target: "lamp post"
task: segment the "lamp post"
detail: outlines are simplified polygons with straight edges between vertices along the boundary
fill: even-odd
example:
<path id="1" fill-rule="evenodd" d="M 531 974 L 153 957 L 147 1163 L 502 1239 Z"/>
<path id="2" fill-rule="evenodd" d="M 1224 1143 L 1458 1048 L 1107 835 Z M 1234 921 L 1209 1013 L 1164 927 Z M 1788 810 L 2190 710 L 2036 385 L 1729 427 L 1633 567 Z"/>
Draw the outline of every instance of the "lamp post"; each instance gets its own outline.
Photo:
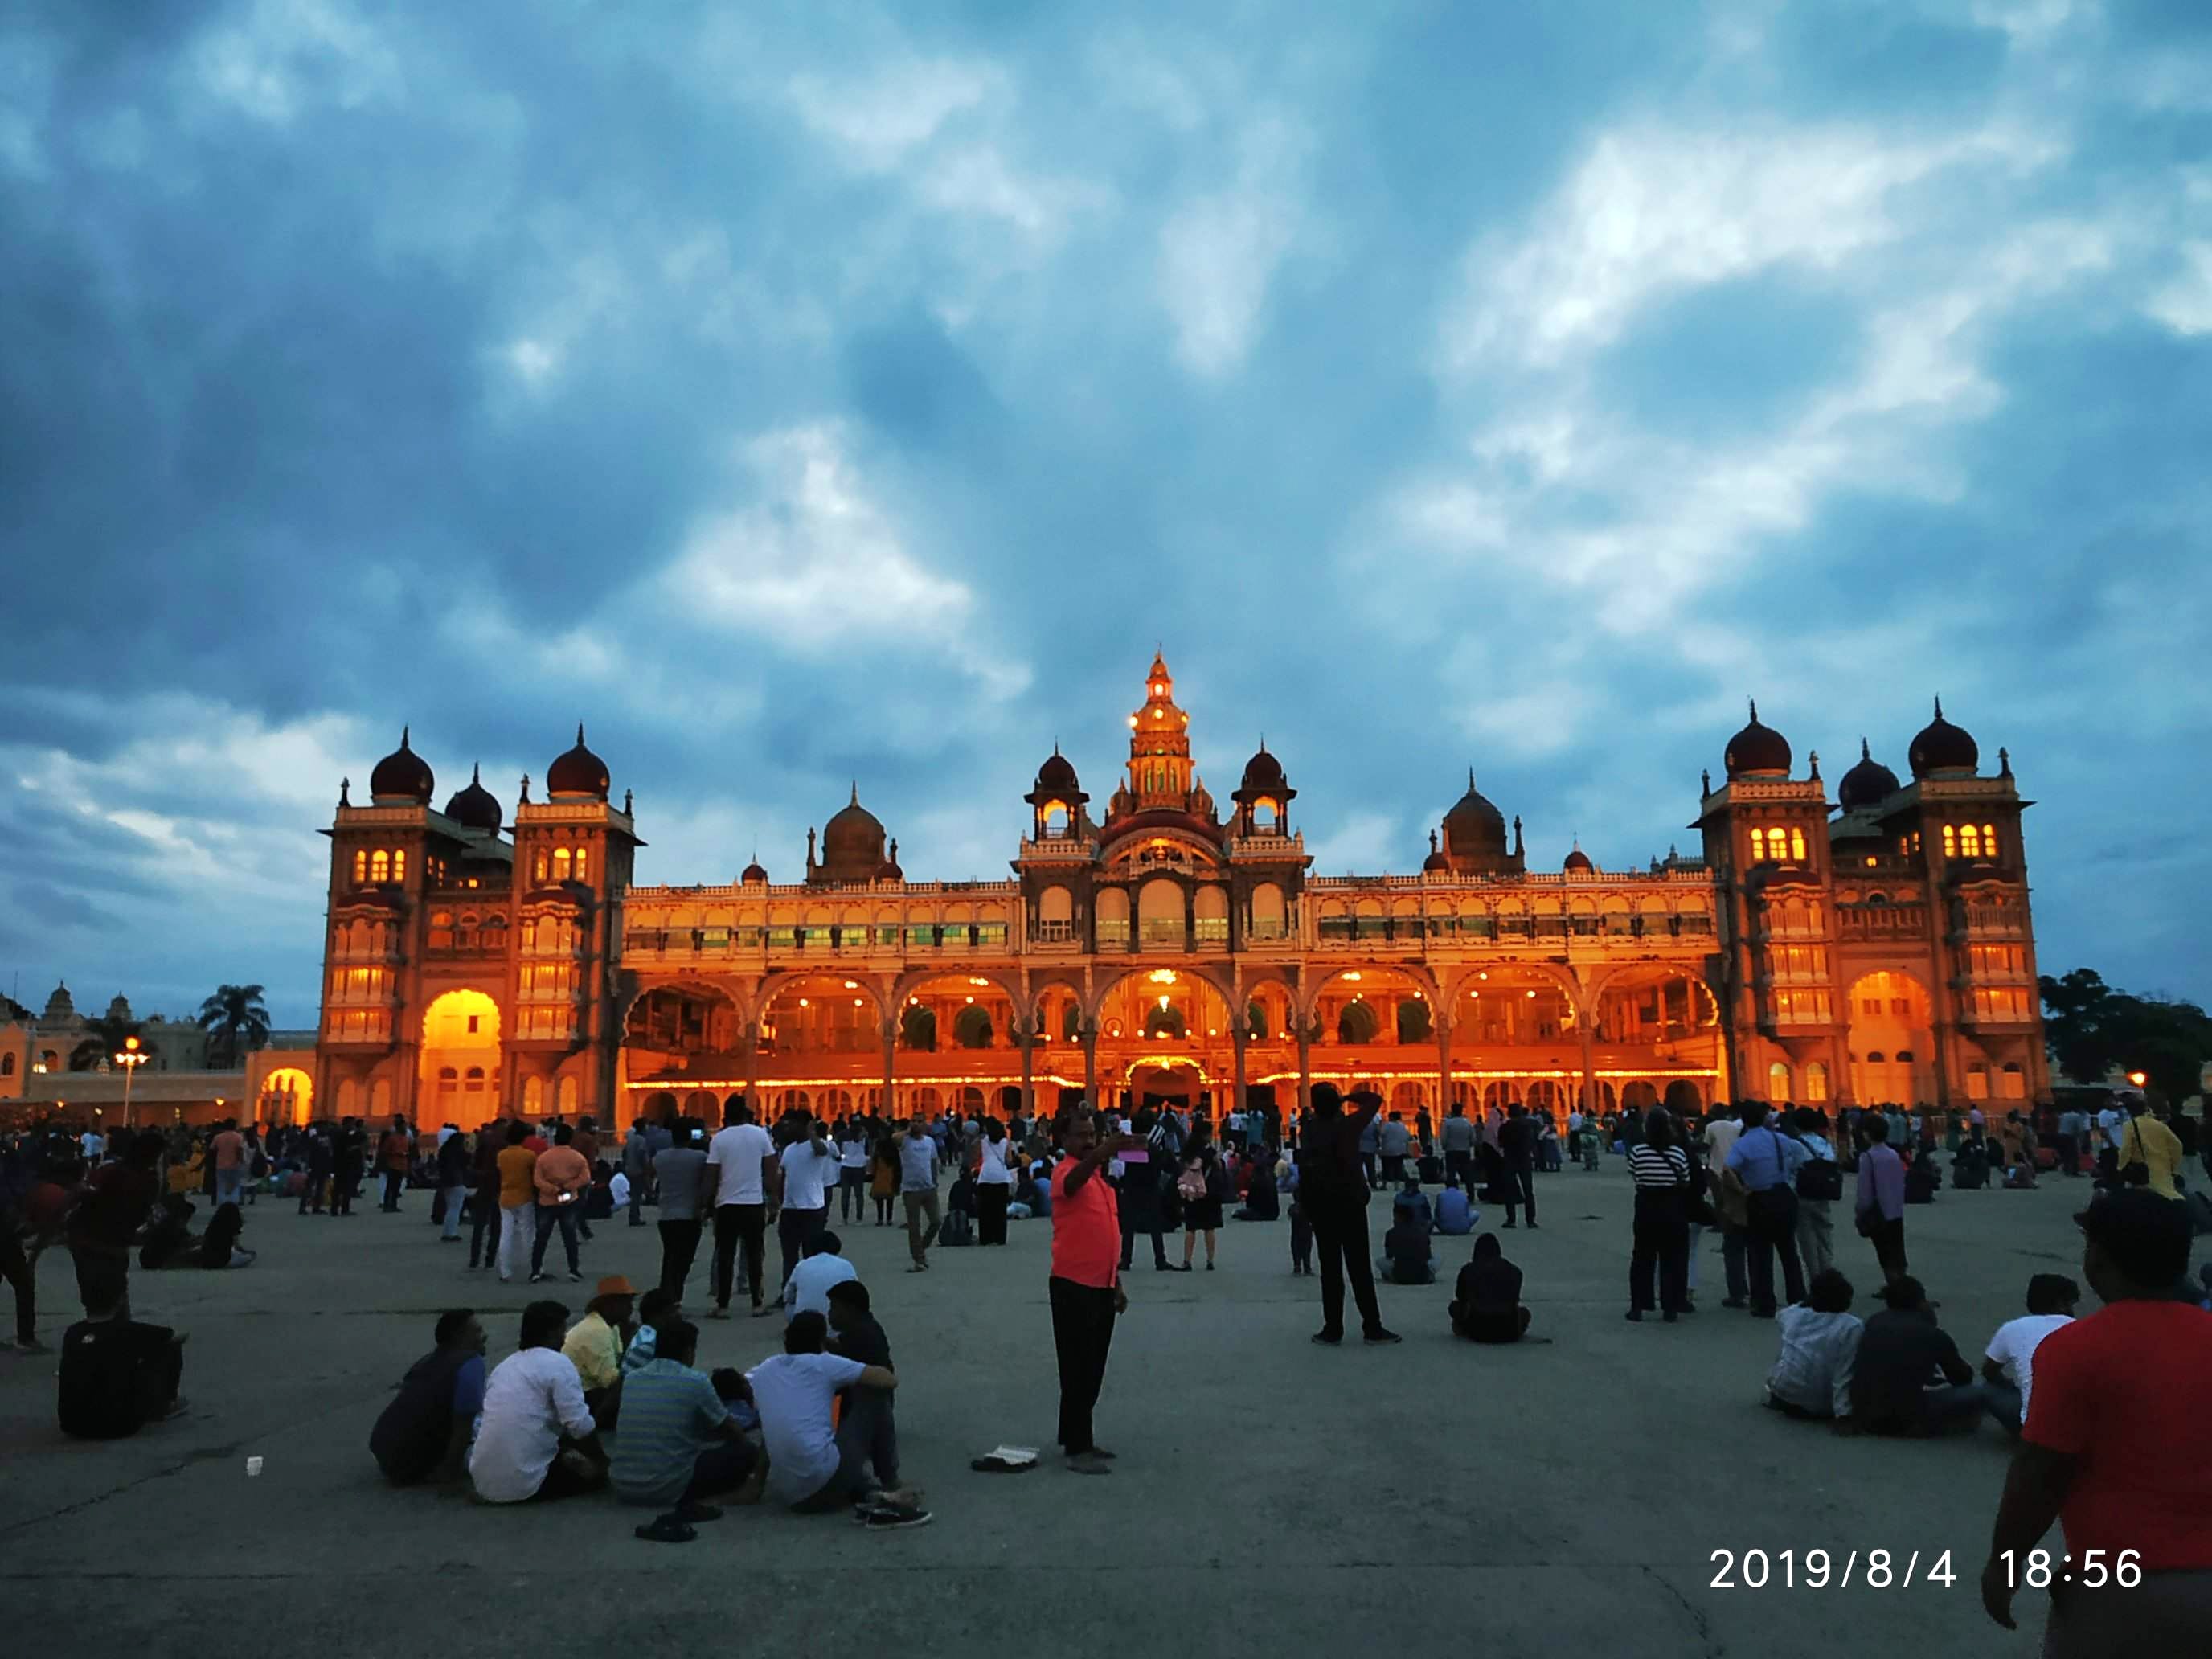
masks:
<path id="1" fill-rule="evenodd" d="M 124 1105 L 125 1129 L 134 1127 L 131 1099 L 132 1081 L 137 1069 L 149 1057 L 143 1051 L 139 1037 L 134 1036 L 125 1038 L 123 1048 L 112 1055 L 114 1063 L 125 1068 L 125 1092 Z"/>

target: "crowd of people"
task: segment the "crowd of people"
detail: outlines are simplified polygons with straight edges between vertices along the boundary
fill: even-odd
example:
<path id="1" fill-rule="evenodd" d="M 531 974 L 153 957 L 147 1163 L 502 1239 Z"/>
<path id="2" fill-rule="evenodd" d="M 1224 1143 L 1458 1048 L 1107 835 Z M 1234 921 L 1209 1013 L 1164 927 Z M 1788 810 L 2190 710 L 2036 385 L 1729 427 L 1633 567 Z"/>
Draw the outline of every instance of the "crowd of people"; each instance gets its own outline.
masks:
<path id="1" fill-rule="evenodd" d="M 920 1494 L 900 1483 L 890 1350 L 869 1293 L 833 1227 L 904 1226 L 909 1273 L 927 1273 L 942 1248 L 1005 1246 L 1011 1222 L 1050 1223 L 1049 1312 L 1060 1388 L 1058 1444 L 1071 1471 L 1111 1474 L 1095 1418 L 1139 1237 L 1161 1272 L 1213 1270 L 1228 1223 L 1285 1220 L 1291 1274 L 1321 1279 L 1319 1345 L 1346 1340 L 1347 1290 L 1366 1344 L 1393 1345 L 1376 1286 L 1449 1284 L 1438 1327 L 1480 1345 L 1532 1341 L 1528 1274 L 1506 1255 L 1501 1231 L 1539 1229 L 1538 1176 L 1620 1157 L 1632 1187 L 1626 1318 L 1675 1322 L 1697 1313 L 1701 1236 L 1718 1231 L 1726 1308 L 1778 1323 L 1766 1404 L 1846 1433 L 1935 1439 L 1994 1419 L 2019 1445 L 1997 1534 L 2033 1542 L 2062 1511 L 2073 1540 L 2078 1489 L 2106 1480 L 2107 1401 L 2164 1389 L 2159 1410 L 2208 1389 L 2206 1281 L 2190 1278 L 2190 1156 L 2212 1157 L 2196 1121 L 2127 1103 L 2057 1115 L 2041 1134 L 2023 1117 L 1764 1104 L 1551 1118 L 1524 1106 L 1407 1121 L 1375 1094 L 1320 1082 L 1307 1112 L 1232 1111 L 1219 1121 L 1161 1103 L 1043 1119 L 942 1113 L 906 1121 L 792 1111 L 765 1125 L 734 1099 L 720 1123 L 639 1121 L 611 1146 L 589 1119 L 416 1130 L 406 1122 L 39 1133 L 0 1146 L 0 1264 L 15 1292 L 17 1346 L 38 1349 L 33 1261 L 46 1247 L 67 1247 L 85 1315 L 63 1339 L 59 1419 L 70 1434 L 108 1438 L 182 1411 L 183 1334 L 132 1318 L 131 1270 L 247 1266 L 244 1212 L 270 1195 L 307 1214 L 344 1215 L 373 1179 L 385 1214 L 419 1209 L 445 1243 L 469 1242 L 466 1272 L 580 1283 L 593 1222 L 659 1228 L 659 1271 L 648 1289 L 605 1274 L 579 1317 L 550 1297 L 528 1304 L 514 1353 L 491 1366 L 484 1324 L 465 1305 L 447 1311 L 369 1435 L 372 1455 L 394 1483 L 455 1480 L 492 1504 L 601 1490 L 655 1512 L 640 1536 L 681 1542 L 730 1495 L 806 1511 L 849 1509 L 871 1528 L 926 1523 Z M 2105 1310 L 2077 1317 L 2081 1288 L 2064 1274 L 2034 1274 L 2021 1313 L 1989 1335 L 1978 1371 L 1963 1357 L 1907 1254 L 1907 1211 L 1942 1188 L 2028 1187 L 2041 1176 L 2092 1179 L 2099 1194 L 2082 1216 L 2086 1276 Z M 686 1307 L 707 1320 L 781 1316 L 781 1350 L 747 1371 L 698 1369 L 699 1330 Z M 2124 1449 L 2112 1452 L 2150 1504 L 2178 1506 L 2161 1570 L 2173 1582 L 2200 1552 L 2176 1483 Z M 1862 1320 L 1843 1254 L 1856 1234 L 1881 1310 Z M 2198 1611 L 2197 1590 L 2170 1582 L 2161 1605 Z M 1367 1218 L 1378 1196 L 1389 1205 L 1378 1251 Z M 1472 1245 L 1455 1270 L 1441 1255 L 1457 1237 Z M 1984 1584 L 1994 1617 L 2010 1606 L 1993 1578 Z M 2084 1532 L 2119 1524 L 2103 1509 Z"/>

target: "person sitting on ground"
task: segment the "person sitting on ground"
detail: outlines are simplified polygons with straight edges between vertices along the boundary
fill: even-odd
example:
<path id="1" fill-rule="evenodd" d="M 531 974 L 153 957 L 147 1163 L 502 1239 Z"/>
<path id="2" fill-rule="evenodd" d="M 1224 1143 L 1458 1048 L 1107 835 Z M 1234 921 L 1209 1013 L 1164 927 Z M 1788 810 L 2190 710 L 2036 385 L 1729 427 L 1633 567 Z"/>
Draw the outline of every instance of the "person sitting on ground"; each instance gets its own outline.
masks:
<path id="1" fill-rule="evenodd" d="M 1256 1155 L 1248 1158 L 1249 1180 L 1243 1205 L 1232 1213 L 1231 1218 L 1244 1221 L 1273 1221 L 1280 1216 L 1280 1199 L 1276 1178 L 1274 1159 L 1262 1148 Z"/>
<path id="2" fill-rule="evenodd" d="M 472 1310 L 463 1308 L 442 1312 L 434 1328 L 434 1349 L 410 1367 L 371 1431 L 368 1447 L 388 1481 L 399 1486 L 457 1480 L 463 1471 L 476 1417 L 482 1407 L 486 1389 L 488 1334 Z"/>
<path id="3" fill-rule="evenodd" d="M 1393 1224 L 1403 1220 L 1416 1227 L 1425 1235 L 1434 1230 L 1434 1212 L 1417 1178 L 1408 1177 L 1393 1200 Z"/>
<path id="4" fill-rule="evenodd" d="M 1532 1313 L 1520 1303 L 1523 1278 L 1522 1271 L 1504 1257 L 1496 1232 L 1484 1232 L 1476 1240 L 1470 1261 L 1460 1272 L 1449 1312 L 1454 1334 L 1473 1341 L 1489 1344 L 1512 1343 L 1525 1335 L 1532 1322 Z"/>
<path id="5" fill-rule="evenodd" d="M 562 1352 L 574 1364 L 584 1389 L 586 1406 L 601 1429 L 611 1431 L 617 1427 L 621 1401 L 623 1352 L 630 1333 L 635 1299 L 635 1288 L 625 1276 L 611 1275 L 601 1279 L 583 1317 L 568 1334 Z"/>
<path id="6" fill-rule="evenodd" d="M 619 1369 L 625 1378 L 657 1357 L 658 1329 L 661 1325 L 683 1317 L 679 1296 L 665 1287 L 657 1286 L 644 1292 L 638 1304 L 639 1323 L 622 1354 Z"/>
<path id="7" fill-rule="evenodd" d="M 257 1252 L 237 1244 L 244 1225 L 241 1207 L 234 1201 L 226 1201 L 217 1206 L 206 1232 L 202 1237 L 197 1256 L 197 1265 L 204 1268 L 215 1269 L 246 1267 L 253 1263 Z"/>
<path id="8" fill-rule="evenodd" d="M 1435 1283 L 1439 1262 L 1431 1249 L 1430 1227 L 1405 1209 L 1396 1209 L 1383 1242 L 1383 1252 L 1375 1259 L 1377 1276 L 1387 1282 L 1402 1285 L 1427 1285 Z"/>
<path id="9" fill-rule="evenodd" d="M 520 1348 L 493 1370 L 487 1382 L 479 1425 L 467 1464 L 477 1498 L 496 1504 L 552 1500 L 597 1489 L 605 1484 L 607 1460 L 574 1364 L 561 1351 L 569 1315 L 557 1300 L 531 1303 L 522 1313 Z"/>
<path id="10" fill-rule="evenodd" d="M 61 1431 L 73 1437 L 95 1439 L 128 1437 L 146 1424 L 179 1416 L 187 1407 L 179 1390 L 185 1335 L 170 1328 L 130 1320 L 119 1299 L 109 1299 L 64 1333 L 59 1364 L 58 1414 Z"/>
<path id="11" fill-rule="evenodd" d="M 1864 1324 L 1850 1312 L 1855 1289 L 1841 1272 L 1830 1267 L 1813 1275 L 1805 1302 L 1780 1308 L 1777 1318 L 1781 1348 L 1766 1380 L 1766 1405 L 1793 1417 L 1845 1420 L 1850 1414 L 1853 1370 Z"/>
<path id="12" fill-rule="evenodd" d="M 657 1353 L 625 1379 L 623 1422 L 608 1468 L 609 1483 L 622 1503 L 672 1511 L 677 1521 L 686 1523 L 718 1519 L 723 1511 L 704 1500 L 743 1486 L 760 1459 L 710 1378 L 695 1367 L 699 1328 L 681 1318 L 665 1319 L 657 1328 Z"/>
<path id="13" fill-rule="evenodd" d="M 2018 1439 L 2032 1400 L 2033 1354 L 2043 1340 L 2054 1331 L 2071 1322 L 2081 1291 L 2074 1280 L 2063 1274 L 2039 1273 L 2031 1276 L 2026 1292 L 2027 1314 L 2000 1325 L 1986 1348 L 1983 1372 L 1990 1413 L 2012 1438 Z"/>
<path id="14" fill-rule="evenodd" d="M 841 1440 L 849 1435 L 880 1488 L 897 1490 L 899 1470 L 893 1393 L 857 1382 L 844 1390 L 839 1433 Z M 856 1279 L 832 1285 L 828 1293 L 831 1351 L 862 1364 L 895 1370 L 887 1337 L 872 1316 L 867 1286 Z"/>
<path id="15" fill-rule="evenodd" d="M 799 1312 L 811 1310 L 827 1316 L 829 1291 L 834 1285 L 858 1279 L 857 1269 L 842 1255 L 842 1241 L 836 1232 L 825 1229 L 804 1243 L 805 1258 L 795 1266 L 784 1291 L 783 1302 L 787 1320 Z"/>
<path id="16" fill-rule="evenodd" d="M 190 1221 L 197 1207 L 179 1194 L 172 1192 L 159 1200 L 148 1220 L 139 1255 L 139 1267 L 149 1271 L 197 1265 L 200 1237 L 191 1231 Z"/>
<path id="17" fill-rule="evenodd" d="M 818 1312 L 796 1315 L 787 1325 L 784 1353 L 763 1361 L 745 1375 L 761 1418 L 763 1437 L 769 1462 L 766 1493 L 796 1513 L 825 1513 L 853 1509 L 872 1527 L 884 1528 L 921 1524 L 929 1519 L 915 1492 L 881 1489 L 869 1476 L 858 1433 L 842 1433 L 832 1426 L 832 1404 L 836 1390 L 857 1383 L 884 1389 L 896 1389 L 898 1376 L 886 1366 L 866 1364 L 826 1351 L 827 1320 Z"/>
<path id="18" fill-rule="evenodd" d="M 1478 1218 L 1478 1213 L 1455 1171 L 1447 1174 L 1444 1188 L 1437 1197 L 1435 1231 L 1443 1236 L 1465 1236 L 1471 1233 Z"/>
<path id="19" fill-rule="evenodd" d="M 1907 1274 L 1890 1281 L 1875 1293 L 1888 1305 L 1866 1322 L 1856 1358 L 1851 1388 L 1852 1412 L 1846 1431 L 1912 1437 L 1971 1431 L 1984 1408 L 1984 1391 L 1951 1338 L 1939 1328 L 1934 1304 L 1917 1279 Z"/>

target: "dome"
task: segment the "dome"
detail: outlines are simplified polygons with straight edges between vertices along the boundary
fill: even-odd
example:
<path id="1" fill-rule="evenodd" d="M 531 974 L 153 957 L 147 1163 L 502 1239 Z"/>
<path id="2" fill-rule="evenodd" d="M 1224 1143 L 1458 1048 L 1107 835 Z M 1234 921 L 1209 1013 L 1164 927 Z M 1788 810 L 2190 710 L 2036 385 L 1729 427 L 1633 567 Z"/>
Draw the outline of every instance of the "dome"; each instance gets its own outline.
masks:
<path id="1" fill-rule="evenodd" d="M 1243 771 L 1239 793 L 1243 795 L 1279 794 L 1287 790 L 1287 781 L 1279 761 L 1263 744 L 1248 763 Z"/>
<path id="2" fill-rule="evenodd" d="M 745 884 L 765 884 L 769 880 L 768 872 L 756 860 L 746 866 L 741 875 L 741 883 Z"/>
<path id="3" fill-rule="evenodd" d="M 1475 789 L 1473 770 L 1469 769 L 1468 791 L 1446 815 L 1443 822 L 1444 844 L 1449 854 L 1462 858 L 1482 855 L 1504 856 L 1508 851 L 1506 823 L 1499 809 Z"/>
<path id="4" fill-rule="evenodd" d="M 1838 802 L 1845 812 L 1857 811 L 1878 804 L 1899 789 L 1899 781 L 1892 769 L 1871 759 L 1868 743 L 1862 738 L 1862 759 L 1846 772 L 1838 782 Z"/>
<path id="5" fill-rule="evenodd" d="M 585 745 L 583 726 L 580 721 L 575 745 L 554 761 L 548 769 L 545 781 L 549 798 L 589 797 L 605 802 L 609 797 L 610 780 L 605 763 Z"/>
<path id="6" fill-rule="evenodd" d="M 877 878 L 877 872 L 887 860 L 884 829 L 878 818 L 858 803 L 856 782 L 848 805 L 834 815 L 824 827 L 821 840 L 821 856 L 816 870 L 811 873 L 816 880 L 832 882 L 863 882 Z"/>
<path id="7" fill-rule="evenodd" d="M 1724 770 L 1730 780 L 1743 775 L 1776 773 L 1786 775 L 1791 767 L 1792 751 L 1784 735 L 1759 722 L 1754 701 L 1750 705 L 1748 723 L 1730 739 L 1724 752 Z"/>
<path id="8" fill-rule="evenodd" d="M 884 881 L 903 881 L 903 872 L 897 861 L 897 843 L 895 838 L 890 842 L 889 854 L 876 872 L 876 878 Z"/>
<path id="9" fill-rule="evenodd" d="M 1077 771 L 1055 745 L 1054 752 L 1041 766 L 1036 778 L 1036 789 L 1038 793 L 1057 793 L 1071 794 L 1079 792 Z"/>
<path id="10" fill-rule="evenodd" d="M 59 982 L 46 1003 L 42 1018 L 48 1022 L 64 1021 L 76 1018 L 73 999 L 66 988 L 65 982 Z"/>
<path id="11" fill-rule="evenodd" d="M 1449 860 L 1439 848 L 1437 833 L 1432 830 L 1430 833 L 1430 851 L 1422 866 L 1423 874 L 1448 873 L 1450 868 Z"/>
<path id="12" fill-rule="evenodd" d="M 1573 847 L 1563 863 L 1563 871 L 1566 872 L 1583 873 L 1594 873 L 1596 868 L 1589 857 L 1580 849 L 1578 843 Z"/>
<path id="13" fill-rule="evenodd" d="M 471 829 L 496 836 L 502 824 L 502 810 L 497 799 L 481 785 L 479 766 L 472 768 L 471 783 L 449 798 L 445 808 L 445 816 Z"/>
<path id="14" fill-rule="evenodd" d="M 1965 730 L 1948 721 L 1943 715 L 1939 697 L 1934 702 L 1934 719 L 1912 740 L 1908 751 L 1909 766 L 1915 779 L 1925 778 L 1935 773 L 1953 771 L 1974 772 L 1979 761 L 1977 741 Z"/>
<path id="15" fill-rule="evenodd" d="M 397 750 L 377 763 L 371 774 L 370 792 L 374 801 L 388 804 L 408 800 L 428 806 L 434 788 L 434 776 L 429 765 L 410 750 L 409 728 L 404 726 L 401 744 Z"/>

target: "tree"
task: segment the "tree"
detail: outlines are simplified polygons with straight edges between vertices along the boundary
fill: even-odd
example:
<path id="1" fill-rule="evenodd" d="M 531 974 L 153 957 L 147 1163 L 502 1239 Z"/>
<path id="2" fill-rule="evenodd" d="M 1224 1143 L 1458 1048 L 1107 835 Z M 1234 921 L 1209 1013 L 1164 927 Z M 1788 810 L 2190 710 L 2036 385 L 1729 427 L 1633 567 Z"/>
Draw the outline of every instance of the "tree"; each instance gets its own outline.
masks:
<path id="1" fill-rule="evenodd" d="M 86 1034 L 71 1052 L 67 1066 L 72 1072 L 88 1072 L 106 1062 L 123 1047 L 127 1038 L 143 1036 L 143 1021 L 103 1013 L 82 1021 Z"/>
<path id="2" fill-rule="evenodd" d="M 264 988 L 260 984 L 238 985 L 225 983 L 204 1001 L 198 1017 L 198 1024 L 214 1034 L 216 1045 L 225 1060 L 224 1069 L 234 1069 L 242 1063 L 243 1050 L 257 1050 L 267 1045 L 270 1035 L 269 1013 L 262 1000 Z"/>
<path id="3" fill-rule="evenodd" d="M 2094 969 L 2078 969 L 2057 978 L 2044 976 L 2039 985 L 2045 1007 L 2046 1042 L 2052 1059 L 2065 1074 L 2082 1083 L 2100 1083 L 2113 1070 L 2144 1073 L 2147 1088 L 2175 1104 L 2200 1091 L 2203 1066 L 2212 1059 L 2212 1018 L 2194 1003 L 2131 994 L 2109 987 Z"/>

